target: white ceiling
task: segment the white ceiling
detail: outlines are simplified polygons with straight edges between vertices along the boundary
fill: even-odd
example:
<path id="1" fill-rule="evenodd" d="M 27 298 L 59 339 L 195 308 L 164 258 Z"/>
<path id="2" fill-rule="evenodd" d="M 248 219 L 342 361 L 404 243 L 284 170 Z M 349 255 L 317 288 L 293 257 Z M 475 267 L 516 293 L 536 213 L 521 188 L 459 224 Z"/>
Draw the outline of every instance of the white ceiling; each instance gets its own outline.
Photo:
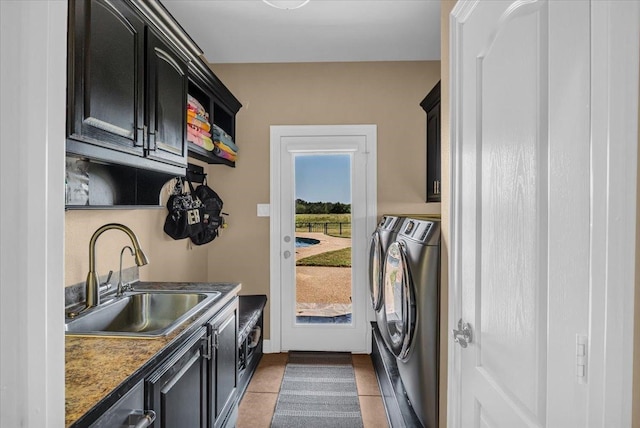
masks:
<path id="1" fill-rule="evenodd" d="M 293 10 L 276 9 L 258 0 L 163 0 L 163 4 L 185 29 L 204 52 L 205 58 L 213 63 L 304 62 L 381 61 L 440 60 L 440 0 L 312 0 L 301 8 Z"/>

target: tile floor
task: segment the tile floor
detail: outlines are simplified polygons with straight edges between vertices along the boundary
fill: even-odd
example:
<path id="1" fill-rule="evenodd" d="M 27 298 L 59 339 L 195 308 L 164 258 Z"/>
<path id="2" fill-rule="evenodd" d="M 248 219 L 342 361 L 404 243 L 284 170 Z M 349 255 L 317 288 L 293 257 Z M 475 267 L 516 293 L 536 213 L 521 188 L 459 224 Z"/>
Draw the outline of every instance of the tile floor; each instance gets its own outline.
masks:
<path id="1" fill-rule="evenodd" d="M 264 354 L 240 404 L 237 428 L 269 428 L 275 407 L 288 356 L 285 352 L 278 354 Z M 373 365 L 369 355 L 355 354 L 352 357 L 363 420 L 364 428 L 388 428 L 387 420 Z"/>

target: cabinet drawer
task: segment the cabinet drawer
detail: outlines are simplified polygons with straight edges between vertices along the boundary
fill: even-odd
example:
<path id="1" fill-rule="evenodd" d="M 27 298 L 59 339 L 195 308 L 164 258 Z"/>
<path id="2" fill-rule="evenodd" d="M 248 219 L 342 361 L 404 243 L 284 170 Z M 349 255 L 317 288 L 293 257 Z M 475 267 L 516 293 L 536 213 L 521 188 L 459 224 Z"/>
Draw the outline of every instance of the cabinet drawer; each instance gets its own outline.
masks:
<path id="1" fill-rule="evenodd" d="M 141 380 L 110 408 L 91 425 L 92 428 L 116 428 L 135 427 L 149 412 L 142 411 L 144 403 L 144 382 Z M 149 422 L 151 424 L 152 418 Z"/>

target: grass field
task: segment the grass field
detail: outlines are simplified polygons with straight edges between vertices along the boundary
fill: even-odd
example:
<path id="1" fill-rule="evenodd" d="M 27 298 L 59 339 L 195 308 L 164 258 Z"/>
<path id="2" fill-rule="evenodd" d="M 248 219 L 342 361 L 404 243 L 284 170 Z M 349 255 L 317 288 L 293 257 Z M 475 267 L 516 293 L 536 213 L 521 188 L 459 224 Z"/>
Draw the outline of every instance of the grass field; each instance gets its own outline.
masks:
<path id="1" fill-rule="evenodd" d="M 351 237 L 351 214 L 296 214 L 296 232 L 318 232 L 325 233 L 330 236 Z"/>
<path id="2" fill-rule="evenodd" d="M 316 266 L 339 267 L 351 267 L 351 247 L 339 250 L 331 251 L 300 259 L 296 263 L 297 266 Z"/>

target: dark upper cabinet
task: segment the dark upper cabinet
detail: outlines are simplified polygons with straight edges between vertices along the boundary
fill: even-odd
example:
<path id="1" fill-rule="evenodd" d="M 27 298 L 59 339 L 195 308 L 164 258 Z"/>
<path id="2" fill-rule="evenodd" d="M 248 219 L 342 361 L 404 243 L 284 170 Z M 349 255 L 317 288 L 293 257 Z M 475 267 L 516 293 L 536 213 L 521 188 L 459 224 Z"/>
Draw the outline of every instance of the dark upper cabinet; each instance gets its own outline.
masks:
<path id="1" fill-rule="evenodd" d="M 140 84 L 144 81 L 144 36 L 145 26 L 143 20 L 121 1 L 81 0 L 69 2 L 69 31 L 68 134 L 69 138 L 141 156 L 143 156 L 144 87 Z"/>
<path id="2" fill-rule="evenodd" d="M 129 2 L 121 0 L 70 0 L 69 5 L 68 121 L 67 153 L 113 164 L 182 175 L 187 162 L 184 116 L 186 101 L 188 60 L 170 47 L 169 43 L 155 33 L 145 16 Z"/>
<path id="3" fill-rule="evenodd" d="M 424 109 L 427 115 L 426 130 L 426 144 L 427 148 L 426 171 L 426 202 L 441 202 L 441 157 L 440 102 L 440 82 L 438 82 L 421 103 L 422 108 Z"/>
<path id="4" fill-rule="evenodd" d="M 160 206 L 160 191 L 165 183 L 173 177 L 185 175 L 189 156 L 210 163 L 236 164 L 187 141 L 187 94 L 192 92 L 209 110 L 211 121 L 235 138 L 235 116 L 241 105 L 200 57 L 201 51 L 158 0 L 69 0 L 68 15 L 67 156 L 66 207 L 76 209 L 117 207 Z"/>
<path id="5" fill-rule="evenodd" d="M 186 125 L 185 120 L 187 84 L 187 60 L 176 53 L 147 27 L 147 98 L 148 102 L 147 109 L 148 139 L 147 154 L 150 158 L 173 163 L 186 167 L 187 161 Z"/>

